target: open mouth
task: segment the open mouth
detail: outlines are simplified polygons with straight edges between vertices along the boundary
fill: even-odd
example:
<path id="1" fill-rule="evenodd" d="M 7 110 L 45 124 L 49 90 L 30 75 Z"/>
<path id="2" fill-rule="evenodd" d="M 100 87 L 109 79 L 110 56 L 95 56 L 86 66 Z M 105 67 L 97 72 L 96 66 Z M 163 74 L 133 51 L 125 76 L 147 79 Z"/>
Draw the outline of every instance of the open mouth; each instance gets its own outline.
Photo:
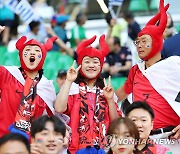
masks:
<path id="1" fill-rule="evenodd" d="M 35 57 L 33 56 L 31 56 L 29 60 L 31 61 L 29 62 L 34 62 L 35 61 Z"/>

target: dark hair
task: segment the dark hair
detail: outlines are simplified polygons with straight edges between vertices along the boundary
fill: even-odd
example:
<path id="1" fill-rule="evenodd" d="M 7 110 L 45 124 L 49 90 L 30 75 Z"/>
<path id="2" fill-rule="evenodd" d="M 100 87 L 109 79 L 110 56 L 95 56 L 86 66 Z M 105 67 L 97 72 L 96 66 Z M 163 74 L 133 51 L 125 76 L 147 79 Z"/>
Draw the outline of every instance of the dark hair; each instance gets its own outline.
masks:
<path id="1" fill-rule="evenodd" d="M 65 70 L 59 70 L 57 76 L 57 78 L 61 78 L 67 75 L 67 71 Z"/>
<path id="2" fill-rule="evenodd" d="M 137 101 L 133 103 L 129 105 L 130 106 L 126 109 L 125 114 L 127 117 L 128 115 L 132 110 L 137 109 L 142 109 L 146 111 L 150 114 L 152 121 L 154 118 L 154 111 L 153 110 L 147 102 Z"/>
<path id="3" fill-rule="evenodd" d="M 0 138 L 0 147 L 4 144 L 8 142 L 9 141 L 18 141 L 24 144 L 26 148 L 29 153 L 30 154 L 30 145 L 28 140 L 26 140 L 28 139 L 23 136 L 19 134 L 14 133 L 10 133 L 8 134 L 7 134 Z"/>
<path id="4" fill-rule="evenodd" d="M 133 13 L 129 11 L 125 11 L 124 13 L 123 11 L 123 17 L 126 19 L 133 19 L 134 17 Z"/>
<path id="5" fill-rule="evenodd" d="M 114 41 L 114 45 L 119 44 L 117 45 L 121 46 L 120 39 L 117 37 L 115 36 L 113 37 Z"/>
<path id="6" fill-rule="evenodd" d="M 79 15 L 76 16 L 76 21 L 78 25 L 80 23 L 82 18 L 84 14 L 81 12 L 77 14 Z"/>
<path id="7" fill-rule="evenodd" d="M 45 130 L 45 128 L 46 122 L 50 122 L 49 121 L 53 123 L 54 127 L 54 131 L 57 132 L 61 133 L 64 138 L 65 136 L 66 131 L 66 127 L 65 125 L 57 116 L 53 115 L 51 116 L 45 115 L 43 116 L 42 116 L 33 121 L 31 129 L 31 135 L 34 139 L 36 133 L 40 132 L 44 130 Z"/>
<path id="8" fill-rule="evenodd" d="M 167 28 L 170 28 L 174 26 L 173 20 L 171 15 L 168 11 L 167 13 L 170 17 L 171 20 L 170 25 L 169 24 Z"/>
<path id="9" fill-rule="evenodd" d="M 139 140 L 140 139 L 139 134 L 139 132 L 134 122 L 130 119 L 126 117 L 120 117 L 112 121 L 108 129 L 107 134 L 108 135 L 116 134 L 119 130 L 120 123 L 121 124 L 125 124 L 127 127 L 129 131 L 131 137 L 132 137 L 137 140 Z M 138 146 L 136 143 L 134 153 L 137 154 L 139 153 L 139 150 L 137 150 L 137 146 Z M 113 154 L 112 150 L 110 149 L 107 154 Z"/>
<path id="10" fill-rule="evenodd" d="M 40 22 L 38 21 L 32 21 L 29 25 L 31 32 L 35 27 L 40 25 Z"/>
<path id="11" fill-rule="evenodd" d="M 97 79 L 95 84 L 96 86 L 101 88 L 102 90 L 104 87 L 104 83 L 102 77 L 99 76 Z M 85 77 L 84 77 L 79 73 L 75 81 L 75 83 L 79 84 L 80 83 L 82 82 L 86 84 L 85 79 Z"/>

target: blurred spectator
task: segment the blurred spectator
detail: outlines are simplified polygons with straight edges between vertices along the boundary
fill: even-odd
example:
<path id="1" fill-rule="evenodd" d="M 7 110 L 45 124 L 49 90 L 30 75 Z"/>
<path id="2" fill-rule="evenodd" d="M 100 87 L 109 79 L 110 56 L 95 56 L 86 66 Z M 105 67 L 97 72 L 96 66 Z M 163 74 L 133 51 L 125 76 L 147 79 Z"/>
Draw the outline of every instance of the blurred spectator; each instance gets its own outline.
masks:
<path id="1" fill-rule="evenodd" d="M 64 139 L 66 132 L 66 125 L 56 116 L 50 116 L 44 115 L 35 120 L 34 121 L 32 124 L 31 134 L 32 138 L 31 150 L 31 154 L 43 153 L 44 154 L 58 154 L 63 151 L 63 145 Z"/>
<path id="2" fill-rule="evenodd" d="M 69 19 L 69 16 L 65 15 L 58 15 L 56 18 L 57 25 L 53 28 L 55 29 L 53 29 L 56 34 L 60 39 L 61 37 L 61 40 L 65 43 L 67 43 L 68 39 L 67 37 L 67 33 L 65 29 L 66 23 Z M 55 43 L 53 46 L 53 49 L 51 50 L 57 51 L 59 50 L 59 46 Z"/>
<path id="3" fill-rule="evenodd" d="M 124 47 L 123 48 L 120 44 L 120 41 L 118 37 L 110 37 L 107 41 L 110 51 L 110 52 L 106 57 L 105 63 L 104 63 L 103 67 L 104 73 L 104 77 L 106 77 L 106 79 L 109 75 L 116 76 L 127 77 L 129 71 L 132 66 L 132 60 L 131 53 L 128 48 Z"/>
<path id="4" fill-rule="evenodd" d="M 64 51 L 70 56 L 76 60 L 77 59 L 77 55 L 75 51 L 66 45 L 61 39 L 62 38 L 57 37 L 59 38 L 54 42 L 62 49 L 64 50 L 62 51 Z M 46 27 L 47 32 L 50 36 L 55 37 L 53 36 L 57 36 L 55 32 L 54 32 L 52 28 L 48 27 Z"/>
<path id="5" fill-rule="evenodd" d="M 33 9 L 36 9 L 34 10 L 41 8 L 39 7 L 44 7 L 48 6 L 46 2 L 46 0 L 36 0 L 32 5 Z"/>
<path id="6" fill-rule="evenodd" d="M 77 23 L 73 29 L 71 31 L 71 47 L 74 48 L 83 40 L 86 39 L 86 31 L 84 27 L 83 26 L 85 23 L 87 18 L 85 14 L 83 13 L 79 13 L 76 18 L 76 23 Z"/>
<path id="7" fill-rule="evenodd" d="M 42 43 L 46 42 L 45 41 L 45 37 L 44 39 L 43 34 L 42 36 L 40 32 L 39 34 L 40 27 L 40 23 L 41 25 L 40 21 L 32 21 L 29 25 L 30 30 L 26 35 L 26 36 L 30 41 L 30 39 L 34 39 Z"/>
<path id="8" fill-rule="evenodd" d="M 81 10 L 81 0 L 67 0 L 66 13 L 70 15 L 70 20 L 73 21 L 75 20 L 78 14 Z"/>
<path id="9" fill-rule="evenodd" d="M 114 36 L 118 37 L 121 41 L 121 45 L 123 46 L 125 45 L 127 41 L 127 37 L 124 35 L 127 35 L 127 22 L 123 19 L 122 18 L 119 24 L 117 20 L 118 19 L 113 19 L 110 13 L 109 12 L 106 16 L 106 19 L 105 17 L 107 24 L 108 22 L 108 31 L 106 39 L 108 39 L 110 37 L 114 37 Z"/>
<path id="10" fill-rule="evenodd" d="M 1 36 L 0 37 L 0 45 L 5 45 L 7 46 L 10 39 L 10 31 L 12 27 L 14 18 L 15 18 L 14 15 L 14 14 L 6 5 L 2 4 L 2 6 L 0 8 L 0 25 L 2 26 L 6 26 L 6 27 Z"/>
<path id="11" fill-rule="evenodd" d="M 167 13 L 167 18 L 168 16 L 167 21 L 167 23 L 166 28 L 163 34 L 164 39 L 166 39 L 176 34 L 177 32 L 175 27 L 174 26 L 173 20 L 171 15 L 168 11 Z"/>
<path id="12" fill-rule="evenodd" d="M 65 70 L 59 70 L 58 73 L 56 81 L 59 88 L 59 90 L 64 83 L 66 79 L 67 71 Z"/>
<path id="13" fill-rule="evenodd" d="M 49 21 L 49 19 L 54 15 L 52 14 L 56 14 L 54 12 L 54 8 L 53 7 L 48 5 L 46 1 L 48 0 L 36 0 L 32 5 L 34 12 L 36 13 L 36 17 L 40 17 L 44 19 Z"/>
<path id="14" fill-rule="evenodd" d="M 180 33 L 177 34 L 171 37 L 166 40 L 165 40 L 162 52 L 161 51 L 162 57 L 163 58 L 167 58 L 171 56 L 178 55 L 176 56 L 180 56 L 180 42 L 179 44 L 180 40 Z"/>
<path id="15" fill-rule="evenodd" d="M 50 21 L 51 27 L 52 28 L 53 28 L 57 25 L 57 21 L 56 17 L 57 19 L 56 15 L 53 15 Z"/>
<path id="16" fill-rule="evenodd" d="M 28 140 L 23 136 L 19 134 L 9 133 L 11 134 L 4 135 L 4 136 L 0 138 L 0 154 L 30 154 L 30 145 Z"/>
<path id="17" fill-rule="evenodd" d="M 20 23 L 19 18 L 20 17 L 16 14 L 15 13 L 15 18 L 14 18 L 12 26 L 13 28 L 10 29 L 10 33 L 11 37 L 10 35 L 11 41 L 13 39 L 17 39 L 18 35 L 18 27 Z"/>
<path id="18" fill-rule="evenodd" d="M 132 13 L 133 12 L 127 11 L 126 10 L 123 14 L 124 19 L 128 22 L 128 36 L 134 41 L 135 41 L 137 37 L 139 32 L 140 32 L 141 28 L 140 30 L 140 25 L 135 21 L 134 16 Z"/>

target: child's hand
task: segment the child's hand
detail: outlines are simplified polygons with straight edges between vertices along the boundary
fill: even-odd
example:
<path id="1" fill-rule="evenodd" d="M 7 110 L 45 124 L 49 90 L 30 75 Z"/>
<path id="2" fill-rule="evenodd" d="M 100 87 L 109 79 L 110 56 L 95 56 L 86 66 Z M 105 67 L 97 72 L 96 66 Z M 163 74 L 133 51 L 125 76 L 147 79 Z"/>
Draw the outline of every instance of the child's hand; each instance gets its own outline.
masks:
<path id="1" fill-rule="evenodd" d="M 1 26 L 0 24 L 0 34 L 5 28 L 5 26 Z"/>

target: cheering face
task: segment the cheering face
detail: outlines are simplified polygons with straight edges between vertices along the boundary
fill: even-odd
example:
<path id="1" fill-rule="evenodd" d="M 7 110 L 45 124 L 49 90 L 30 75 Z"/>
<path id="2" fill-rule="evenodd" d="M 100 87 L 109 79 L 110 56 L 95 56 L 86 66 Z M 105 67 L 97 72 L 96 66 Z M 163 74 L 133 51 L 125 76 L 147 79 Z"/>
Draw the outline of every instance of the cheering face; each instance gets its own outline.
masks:
<path id="1" fill-rule="evenodd" d="M 91 79 L 93 79 L 97 77 L 97 76 L 100 72 L 101 71 L 100 60 L 96 57 L 90 58 L 92 57 L 85 56 L 82 61 L 82 68 L 81 66 L 82 71 L 86 77 L 86 78 Z"/>
<path id="2" fill-rule="evenodd" d="M 134 121 L 138 129 L 140 135 L 140 139 L 146 139 L 144 140 L 148 139 L 149 136 L 151 131 L 153 128 L 153 124 L 150 114 L 145 110 L 140 108 L 138 109 L 139 108 L 132 110 L 128 115 L 129 118 L 133 121 Z"/>
<path id="3" fill-rule="evenodd" d="M 23 50 L 23 60 L 25 64 L 28 69 L 33 70 L 37 67 L 40 62 L 42 58 L 42 52 L 40 47 L 36 45 L 27 45 Z"/>
<path id="4" fill-rule="evenodd" d="M 143 36 L 138 37 L 136 41 L 134 42 L 136 46 L 138 52 L 139 58 L 143 59 L 147 57 L 150 53 L 152 48 L 152 39 L 150 35 L 141 35 Z"/>
<path id="5" fill-rule="evenodd" d="M 52 122 L 48 121 L 45 125 L 45 129 L 40 132 L 39 132 L 35 134 L 35 139 L 34 137 L 33 142 L 35 142 L 41 144 L 41 149 L 42 147 L 43 154 L 59 154 L 62 149 L 63 149 L 63 145 L 64 139 L 61 133 L 54 130 L 54 126 Z"/>
<path id="6" fill-rule="evenodd" d="M 119 126 L 119 130 L 117 130 L 117 134 L 116 132 L 113 136 L 111 147 L 112 145 L 111 150 L 112 150 L 114 154 L 133 154 L 133 151 L 135 146 L 133 141 L 135 140 L 130 134 L 128 128 L 125 124 L 120 124 Z"/>

